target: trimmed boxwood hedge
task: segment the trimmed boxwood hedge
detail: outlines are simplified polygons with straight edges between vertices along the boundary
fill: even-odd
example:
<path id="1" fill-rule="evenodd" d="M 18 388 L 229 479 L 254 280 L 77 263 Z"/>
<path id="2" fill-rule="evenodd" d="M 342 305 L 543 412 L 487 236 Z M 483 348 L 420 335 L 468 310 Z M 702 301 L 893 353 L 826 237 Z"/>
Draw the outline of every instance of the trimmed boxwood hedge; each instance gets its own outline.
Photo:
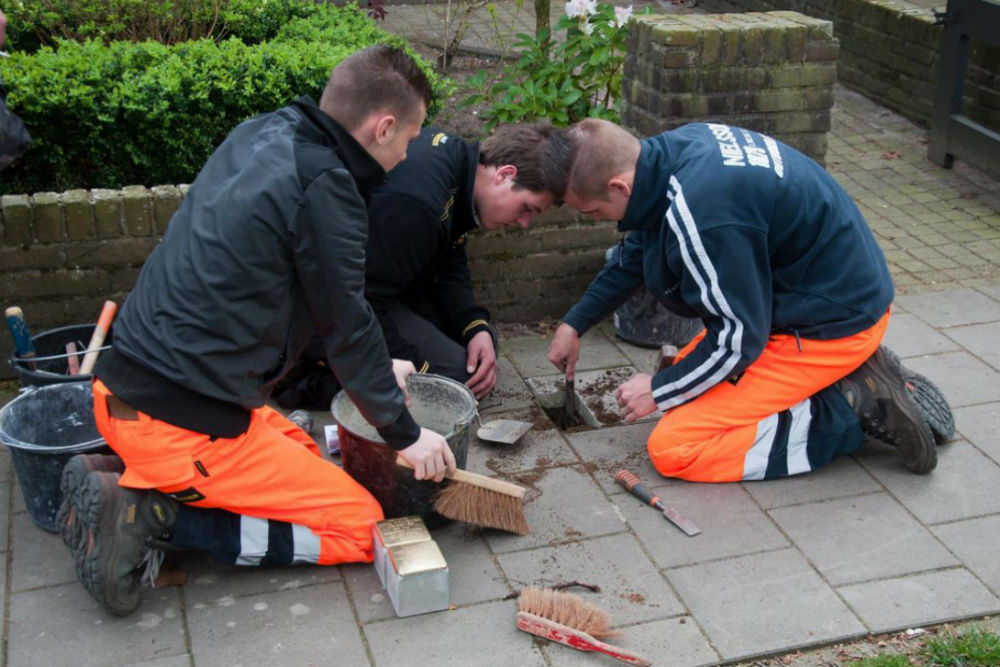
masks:
<path id="1" fill-rule="evenodd" d="M 59 39 L 55 48 L 43 46 L 34 54 L 12 51 L 10 58 L 0 58 L 0 71 L 7 86 L 9 107 L 21 116 L 35 139 L 25 156 L 0 174 L 0 193 L 24 193 L 98 187 L 116 188 L 132 184 L 153 185 L 191 182 L 205 160 L 235 125 L 251 116 L 280 107 L 302 94 L 318 100 L 332 67 L 353 51 L 379 42 L 405 46 L 406 42 L 383 31 L 356 6 L 317 5 L 321 10 L 283 24 L 271 40 L 249 45 L 234 36 L 219 43 L 207 38 L 167 46 L 156 41 L 130 42 L 72 41 Z M 435 87 L 435 99 L 441 99 L 450 83 L 436 76 L 426 62 L 420 61 Z"/>

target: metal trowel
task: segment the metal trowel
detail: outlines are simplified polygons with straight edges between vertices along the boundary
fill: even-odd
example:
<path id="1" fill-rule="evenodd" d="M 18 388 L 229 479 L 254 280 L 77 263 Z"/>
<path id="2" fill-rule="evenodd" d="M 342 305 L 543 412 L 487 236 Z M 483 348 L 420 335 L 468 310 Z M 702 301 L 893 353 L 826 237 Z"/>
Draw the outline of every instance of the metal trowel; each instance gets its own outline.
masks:
<path id="1" fill-rule="evenodd" d="M 511 445 L 517 442 L 526 432 L 532 428 L 533 423 L 507 419 L 496 419 L 481 424 L 477 431 L 477 435 L 479 439 L 489 442 Z"/>

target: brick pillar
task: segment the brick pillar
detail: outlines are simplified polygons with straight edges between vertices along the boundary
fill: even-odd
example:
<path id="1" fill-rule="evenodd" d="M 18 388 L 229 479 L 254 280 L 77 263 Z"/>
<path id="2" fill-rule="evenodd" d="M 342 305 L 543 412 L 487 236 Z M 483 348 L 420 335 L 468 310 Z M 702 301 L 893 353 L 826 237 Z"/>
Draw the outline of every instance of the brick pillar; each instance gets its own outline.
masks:
<path id="1" fill-rule="evenodd" d="M 622 123 L 646 137 L 692 122 L 720 122 L 763 132 L 796 148 L 823 164 L 825 158 L 839 45 L 830 22 L 787 11 L 702 15 L 642 15 L 631 22 L 623 76 Z"/>

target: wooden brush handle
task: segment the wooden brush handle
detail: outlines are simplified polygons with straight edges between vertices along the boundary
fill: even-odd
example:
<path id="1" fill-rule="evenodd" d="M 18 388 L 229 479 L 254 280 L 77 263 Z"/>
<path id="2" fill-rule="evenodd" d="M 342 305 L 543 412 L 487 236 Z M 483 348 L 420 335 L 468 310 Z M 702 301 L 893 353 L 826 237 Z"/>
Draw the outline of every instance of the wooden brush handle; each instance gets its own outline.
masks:
<path id="1" fill-rule="evenodd" d="M 117 309 L 117 304 L 110 300 L 105 302 L 96 325 L 79 370 L 79 375 L 87 375 L 91 373 L 96 363 L 97 358 L 99 354 L 99 349 L 103 344 Z"/>
<path id="2" fill-rule="evenodd" d="M 526 492 L 525 488 L 518 485 L 460 469 L 456 469 L 453 473 L 446 473 L 446 478 L 455 481 L 490 490 L 506 495 L 519 498 L 523 498 Z M 401 456 L 397 455 L 396 464 L 402 467 L 413 470 L 413 466 Z"/>
<path id="3" fill-rule="evenodd" d="M 648 659 L 632 651 L 611 645 L 596 639 L 589 634 L 540 616 L 528 612 L 518 611 L 517 616 L 517 628 L 527 633 L 560 643 L 578 650 L 599 652 L 629 664 L 639 667 L 646 667 L 652 664 Z"/>

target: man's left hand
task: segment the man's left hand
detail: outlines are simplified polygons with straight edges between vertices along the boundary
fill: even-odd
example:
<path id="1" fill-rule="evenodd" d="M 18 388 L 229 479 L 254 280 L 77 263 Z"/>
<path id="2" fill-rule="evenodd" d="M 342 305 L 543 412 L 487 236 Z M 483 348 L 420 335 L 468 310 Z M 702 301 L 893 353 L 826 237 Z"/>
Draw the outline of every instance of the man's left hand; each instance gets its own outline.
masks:
<path id="1" fill-rule="evenodd" d="M 492 336 L 488 331 L 480 331 L 470 340 L 467 347 L 467 370 L 472 376 L 466 383 L 478 400 L 489 393 L 495 387 L 497 379 L 497 361 Z"/>
<path id="2" fill-rule="evenodd" d="M 652 397 L 652 378 L 649 374 L 639 373 L 616 389 L 615 397 L 627 423 L 631 423 L 654 412 L 657 407 Z"/>

